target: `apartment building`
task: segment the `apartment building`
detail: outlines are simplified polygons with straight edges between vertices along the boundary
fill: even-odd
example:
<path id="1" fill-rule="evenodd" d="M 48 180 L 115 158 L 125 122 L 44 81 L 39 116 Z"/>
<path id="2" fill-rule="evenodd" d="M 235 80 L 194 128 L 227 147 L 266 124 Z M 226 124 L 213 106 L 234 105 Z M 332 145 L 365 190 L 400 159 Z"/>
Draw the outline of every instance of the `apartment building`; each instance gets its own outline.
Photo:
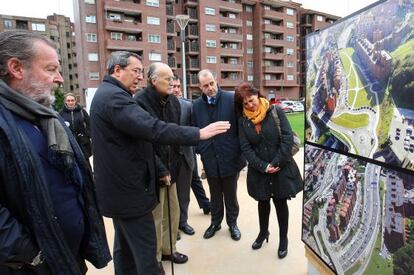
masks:
<path id="1" fill-rule="evenodd" d="M 54 14 L 47 17 L 47 19 L 7 15 L 0 15 L 0 32 L 11 30 L 16 30 L 20 29 L 33 31 L 34 32 L 38 32 L 54 41 L 56 44 L 61 66 L 61 73 L 64 80 L 63 88 L 65 92 L 70 92 L 79 96 L 78 70 L 76 58 L 76 46 L 74 38 L 74 25 L 70 22 L 70 18 L 62 15 Z"/>
<path id="2" fill-rule="evenodd" d="M 82 90 L 98 88 L 105 73 L 105 62 L 112 51 L 119 50 L 132 51 L 142 56 L 144 68 L 153 62 L 159 61 L 169 64 L 176 74 L 182 76 L 182 52 L 179 27 L 175 20 L 176 14 L 188 14 L 190 19 L 185 31 L 186 78 L 190 98 L 199 96 L 197 73 L 202 69 L 210 69 L 215 73 L 219 84 L 224 90 L 231 90 L 242 81 L 249 81 L 261 89 L 262 93 L 270 98 L 279 97 L 299 98 L 300 94 L 300 24 L 301 4 L 290 1 L 250 0 L 212 0 L 206 1 L 192 0 L 75 0 L 74 5 L 76 40 L 78 47 L 78 65 L 84 70 L 79 79 Z M 147 86 L 144 80 L 142 87 Z"/>
<path id="3" fill-rule="evenodd" d="M 300 96 L 304 98 L 306 91 L 306 36 L 311 33 L 315 31 L 320 30 L 332 24 L 340 18 L 340 17 L 316 11 L 308 9 L 301 9 L 299 14 L 300 22 L 299 30 L 300 32 L 300 61 L 300 72 L 299 76 L 300 84 Z"/>

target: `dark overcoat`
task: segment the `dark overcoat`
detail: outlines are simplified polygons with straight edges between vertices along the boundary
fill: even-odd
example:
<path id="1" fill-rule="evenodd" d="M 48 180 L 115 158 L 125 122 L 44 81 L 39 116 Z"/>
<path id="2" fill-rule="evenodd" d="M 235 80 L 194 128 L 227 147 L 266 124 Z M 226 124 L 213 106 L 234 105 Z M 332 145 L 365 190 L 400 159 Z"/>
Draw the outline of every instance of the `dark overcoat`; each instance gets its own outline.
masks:
<path id="1" fill-rule="evenodd" d="M 255 131 L 255 125 L 248 119 L 244 116 L 239 117 L 239 134 L 241 147 L 244 157 L 248 160 L 247 183 L 248 192 L 250 196 L 257 200 L 266 200 L 273 196 L 277 198 L 289 198 L 295 196 L 303 187 L 303 182 L 298 168 L 291 154 L 291 150 L 293 143 L 293 134 L 289 123 L 283 111 L 276 106 L 272 105 L 267 111 L 266 116 L 262 122 L 261 130 L 259 134 Z M 281 135 L 279 133 L 271 113 L 271 108 L 275 108 L 280 119 Z M 269 163 L 276 167 L 280 167 L 281 171 L 271 174 L 265 172 Z"/>

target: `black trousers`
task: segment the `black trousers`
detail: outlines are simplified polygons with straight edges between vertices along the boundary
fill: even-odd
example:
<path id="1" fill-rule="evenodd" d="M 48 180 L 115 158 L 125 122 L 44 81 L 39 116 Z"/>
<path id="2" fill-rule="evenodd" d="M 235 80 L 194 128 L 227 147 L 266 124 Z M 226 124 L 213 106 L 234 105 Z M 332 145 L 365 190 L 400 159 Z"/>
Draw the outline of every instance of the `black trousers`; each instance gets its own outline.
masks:
<path id="1" fill-rule="evenodd" d="M 183 226 L 187 224 L 188 216 L 188 210 L 190 199 L 190 190 L 192 178 L 192 174 L 193 174 L 191 169 L 188 165 L 183 156 L 181 156 L 181 163 L 178 175 L 177 176 L 176 182 L 177 194 L 179 203 L 180 211 L 179 226 Z"/>
<path id="2" fill-rule="evenodd" d="M 280 240 L 287 239 L 288 229 L 289 212 L 287 203 L 287 199 L 279 199 L 273 198 L 273 202 L 275 206 L 277 218 L 279 226 L 279 236 Z M 264 236 L 268 233 L 269 219 L 270 211 L 271 209 L 270 204 L 270 200 L 265 200 L 261 201 L 258 201 L 258 209 L 260 229 L 260 235 Z"/>
<path id="3" fill-rule="evenodd" d="M 197 201 L 200 208 L 205 209 L 210 209 L 210 202 L 206 195 L 205 191 L 203 187 L 202 182 L 198 173 L 198 169 L 197 160 L 194 153 L 195 161 L 195 165 L 192 176 L 191 188 L 195 196 Z"/>
<path id="4" fill-rule="evenodd" d="M 144 216 L 125 219 L 123 218 L 113 218 L 113 222 L 115 233 L 114 249 L 113 253 L 115 272 L 116 275 L 154 275 L 159 273 L 158 263 L 156 259 L 156 238 L 154 222 L 152 212 L 150 212 Z"/>
<path id="5" fill-rule="evenodd" d="M 237 198 L 237 182 L 239 177 L 239 173 L 235 173 L 237 174 L 231 176 L 219 178 L 207 177 L 208 183 L 210 188 L 211 200 L 211 223 L 217 225 L 221 224 L 224 216 L 224 204 L 226 209 L 226 221 L 229 226 L 237 225 L 237 219 L 239 212 L 239 206 Z"/>

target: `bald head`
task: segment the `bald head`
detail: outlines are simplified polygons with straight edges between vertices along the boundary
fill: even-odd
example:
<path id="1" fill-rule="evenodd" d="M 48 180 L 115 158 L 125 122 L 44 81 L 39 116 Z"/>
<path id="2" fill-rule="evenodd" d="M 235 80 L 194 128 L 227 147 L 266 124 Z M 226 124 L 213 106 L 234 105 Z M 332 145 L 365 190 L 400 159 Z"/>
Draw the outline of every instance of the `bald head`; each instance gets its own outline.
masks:
<path id="1" fill-rule="evenodd" d="M 148 86 L 150 86 L 154 88 L 159 93 L 163 95 L 168 95 L 172 93 L 173 81 L 174 77 L 173 73 L 171 69 L 167 64 L 159 62 L 154 62 L 156 63 L 152 63 L 149 67 L 148 74 Z"/>

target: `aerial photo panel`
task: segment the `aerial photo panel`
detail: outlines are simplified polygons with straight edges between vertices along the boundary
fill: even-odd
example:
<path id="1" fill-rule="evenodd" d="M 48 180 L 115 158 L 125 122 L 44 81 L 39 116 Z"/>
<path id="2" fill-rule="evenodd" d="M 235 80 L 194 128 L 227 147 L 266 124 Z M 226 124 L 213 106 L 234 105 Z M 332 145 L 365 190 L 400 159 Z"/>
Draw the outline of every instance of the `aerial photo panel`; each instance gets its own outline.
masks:
<path id="1" fill-rule="evenodd" d="M 307 36 L 306 41 L 307 70 L 306 75 L 306 141 L 352 154 L 414 171 L 414 0 L 389 0 L 379 2 L 326 28 Z"/>

